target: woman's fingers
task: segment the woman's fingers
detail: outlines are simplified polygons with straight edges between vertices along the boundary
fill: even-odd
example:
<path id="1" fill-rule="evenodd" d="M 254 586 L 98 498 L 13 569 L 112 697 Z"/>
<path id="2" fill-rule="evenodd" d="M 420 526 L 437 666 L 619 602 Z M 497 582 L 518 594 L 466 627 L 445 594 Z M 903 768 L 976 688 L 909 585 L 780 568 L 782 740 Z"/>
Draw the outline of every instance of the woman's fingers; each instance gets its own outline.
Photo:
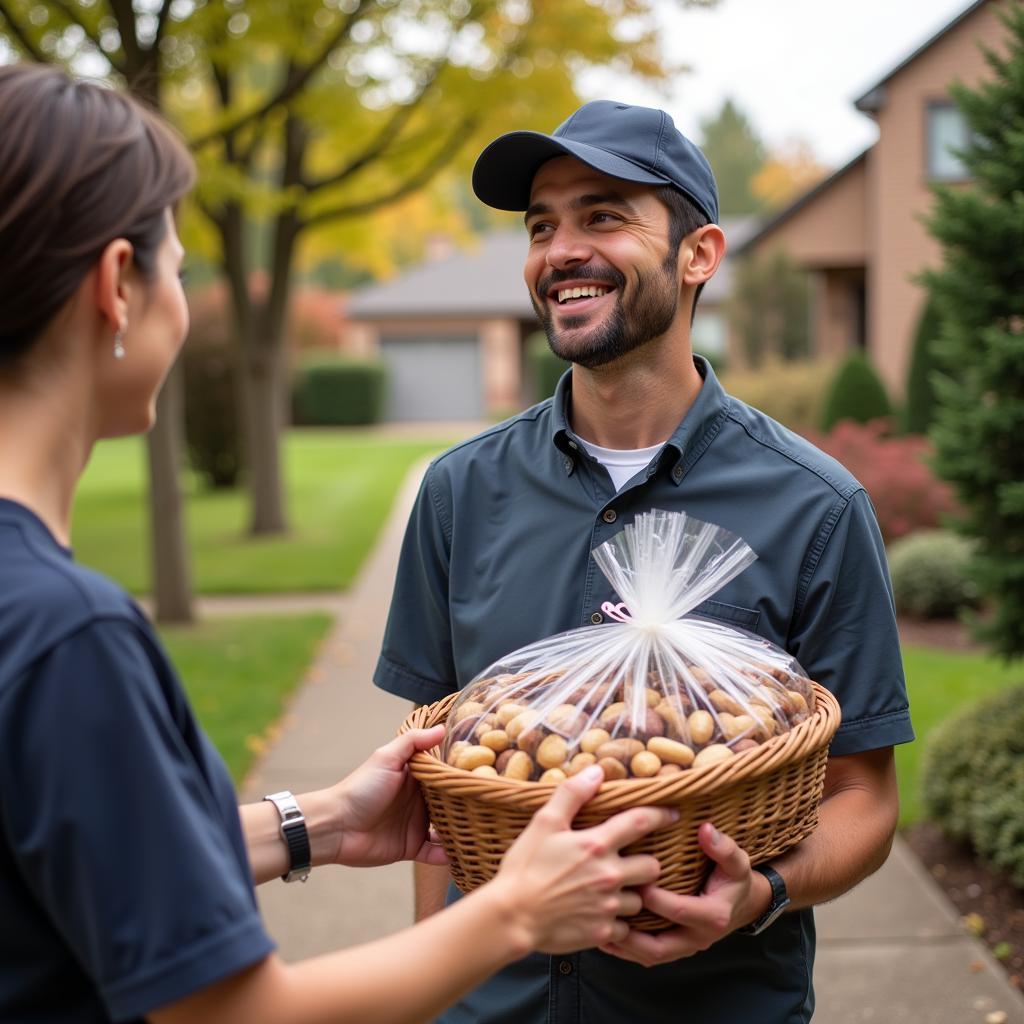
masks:
<path id="1" fill-rule="evenodd" d="M 623 856 L 620 861 L 620 867 L 622 871 L 622 886 L 644 886 L 656 882 L 660 874 L 661 868 L 657 859 L 651 855 L 638 854 L 629 856 Z"/>
<path id="2" fill-rule="evenodd" d="M 670 808 L 645 807 L 631 809 L 618 814 L 590 830 L 595 835 L 608 844 L 610 849 L 618 850 L 653 831 L 666 827 L 678 819 L 679 811 Z"/>

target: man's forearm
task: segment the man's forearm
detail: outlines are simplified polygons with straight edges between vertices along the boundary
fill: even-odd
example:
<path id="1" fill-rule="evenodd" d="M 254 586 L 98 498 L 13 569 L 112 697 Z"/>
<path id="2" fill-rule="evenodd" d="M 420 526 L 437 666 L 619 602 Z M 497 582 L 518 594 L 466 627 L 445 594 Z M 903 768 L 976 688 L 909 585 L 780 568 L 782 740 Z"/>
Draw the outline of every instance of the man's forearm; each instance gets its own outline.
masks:
<path id="1" fill-rule="evenodd" d="M 414 919 L 418 922 L 436 913 L 444 908 L 447 889 L 451 879 L 449 868 L 418 863 L 414 863 Z"/>
<path id="2" fill-rule="evenodd" d="M 819 812 L 819 825 L 813 834 L 783 856 L 773 859 L 772 864 L 785 879 L 793 909 L 813 906 L 837 898 L 881 867 L 889 853 L 898 818 L 898 796 L 891 748 L 830 760 L 826 784 L 826 794 Z"/>

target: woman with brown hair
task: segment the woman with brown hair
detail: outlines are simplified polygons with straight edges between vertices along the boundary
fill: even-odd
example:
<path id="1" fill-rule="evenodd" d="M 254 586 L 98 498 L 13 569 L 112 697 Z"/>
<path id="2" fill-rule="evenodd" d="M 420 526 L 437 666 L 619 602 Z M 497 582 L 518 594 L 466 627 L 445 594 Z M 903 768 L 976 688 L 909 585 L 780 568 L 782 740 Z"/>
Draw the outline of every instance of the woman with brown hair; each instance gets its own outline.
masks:
<path id="1" fill-rule="evenodd" d="M 177 138 L 160 120 L 118 92 L 74 81 L 53 67 L 0 67 L 0 907 L 0 1020 L 41 1022 L 152 1021 L 163 1024 L 357 1021 L 366 1024 L 428 1019 L 484 977 L 533 949 L 553 953 L 615 941 L 627 931 L 617 917 L 640 910 L 640 896 L 628 888 L 651 882 L 659 872 L 653 857 L 620 856 L 621 847 L 671 820 L 665 809 L 634 811 L 582 832 L 571 829 L 572 818 L 601 782 L 584 773 L 563 784 L 509 852 L 495 880 L 441 914 L 382 941 L 291 966 L 278 959 L 259 919 L 251 885 L 325 864 L 371 865 L 407 858 L 439 864 L 444 856 L 428 837 L 426 811 L 406 765 L 413 752 L 437 744 L 440 728 L 393 739 L 340 784 L 296 798 L 287 793 L 238 810 L 224 764 L 198 726 L 151 625 L 119 586 L 74 563 L 69 545 L 74 490 L 96 440 L 148 430 L 153 423 L 155 397 L 186 336 L 189 317 L 178 273 L 183 255 L 172 212 L 193 181 L 193 163 Z"/>

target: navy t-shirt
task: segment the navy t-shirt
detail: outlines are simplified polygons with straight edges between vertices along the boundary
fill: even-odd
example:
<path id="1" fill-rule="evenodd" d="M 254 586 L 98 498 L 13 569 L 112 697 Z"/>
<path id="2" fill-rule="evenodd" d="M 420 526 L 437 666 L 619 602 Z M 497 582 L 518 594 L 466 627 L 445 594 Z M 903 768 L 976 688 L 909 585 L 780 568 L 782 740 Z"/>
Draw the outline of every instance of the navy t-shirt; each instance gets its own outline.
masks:
<path id="1" fill-rule="evenodd" d="M 75 564 L 38 518 L 19 504 L 0 498 L 0 1021 L 74 1023 L 134 1020 L 261 960 L 274 948 L 259 919 L 232 783 L 221 758 L 195 722 L 180 684 L 148 621 L 124 592 L 108 580 Z"/>

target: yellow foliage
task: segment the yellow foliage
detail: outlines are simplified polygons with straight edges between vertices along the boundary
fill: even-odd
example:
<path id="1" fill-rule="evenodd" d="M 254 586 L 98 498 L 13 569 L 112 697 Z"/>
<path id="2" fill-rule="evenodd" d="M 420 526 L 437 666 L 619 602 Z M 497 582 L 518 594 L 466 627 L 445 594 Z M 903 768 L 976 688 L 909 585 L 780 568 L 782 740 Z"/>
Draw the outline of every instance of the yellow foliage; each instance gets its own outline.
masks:
<path id="1" fill-rule="evenodd" d="M 772 154 L 751 181 L 751 192 L 770 209 L 778 209 L 790 203 L 825 177 L 827 170 L 816 158 L 810 146 L 802 140 L 798 140 Z"/>

